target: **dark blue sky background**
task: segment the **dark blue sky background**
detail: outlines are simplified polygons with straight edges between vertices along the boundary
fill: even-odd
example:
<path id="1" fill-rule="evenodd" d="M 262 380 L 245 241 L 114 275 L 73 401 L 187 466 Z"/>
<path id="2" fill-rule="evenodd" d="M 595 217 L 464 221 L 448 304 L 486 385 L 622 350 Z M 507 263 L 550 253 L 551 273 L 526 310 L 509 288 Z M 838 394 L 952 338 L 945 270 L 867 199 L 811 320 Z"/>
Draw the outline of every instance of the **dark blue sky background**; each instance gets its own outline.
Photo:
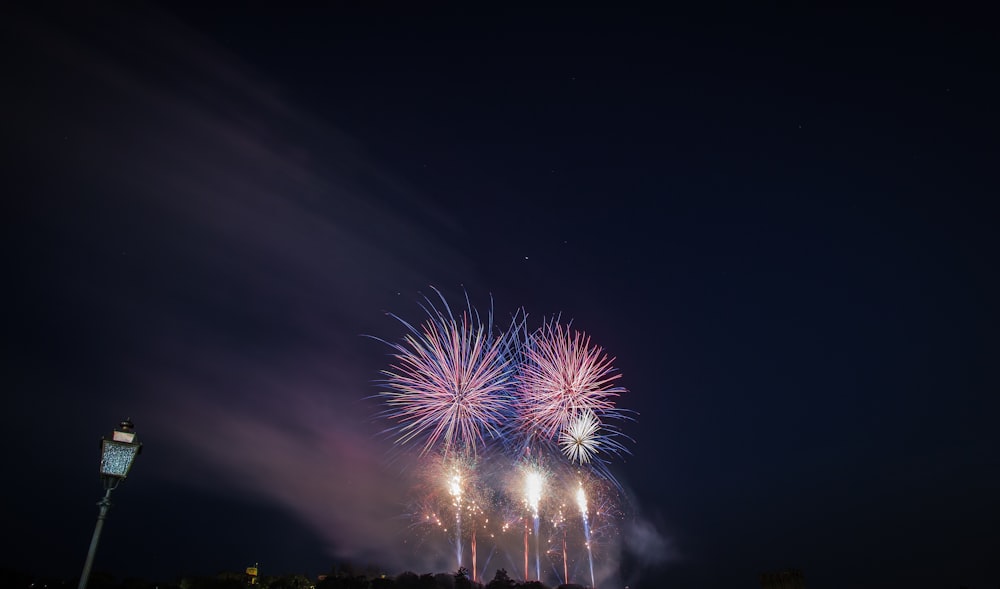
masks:
<path id="1" fill-rule="evenodd" d="M 627 392 L 620 404 L 638 412 L 631 455 L 614 467 L 634 497 L 635 525 L 623 526 L 622 564 L 611 579 L 640 587 L 752 587 L 761 571 L 800 567 L 811 588 L 993 586 L 1000 582 L 997 338 L 998 49 L 986 15 L 958 10 L 666 9 L 649 6 L 485 9 L 442 4 L 429 8 L 367 2 L 365 9 L 170 3 L 169 7 L 4 9 L 3 169 L 5 464 L 5 565 L 72 577 L 82 567 L 100 493 L 96 439 L 128 415 L 147 446 L 131 478 L 116 494 L 95 568 L 155 578 L 238 569 L 259 560 L 265 572 L 319 574 L 340 557 L 423 572 L 451 565 L 402 544 L 398 516 L 405 494 L 386 459 L 368 401 L 387 349 L 359 335 L 401 336 L 386 310 L 419 321 L 419 299 L 431 286 L 507 317 L 521 306 L 535 319 L 560 313 L 615 357 Z"/>

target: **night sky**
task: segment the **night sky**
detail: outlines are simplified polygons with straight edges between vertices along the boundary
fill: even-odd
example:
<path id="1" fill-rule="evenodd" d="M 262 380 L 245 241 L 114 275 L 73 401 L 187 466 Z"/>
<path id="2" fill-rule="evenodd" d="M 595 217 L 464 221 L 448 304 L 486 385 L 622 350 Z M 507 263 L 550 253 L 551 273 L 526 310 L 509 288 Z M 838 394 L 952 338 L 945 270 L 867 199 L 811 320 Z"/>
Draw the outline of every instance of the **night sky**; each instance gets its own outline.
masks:
<path id="1" fill-rule="evenodd" d="M 108 9 L 4 7 L 2 16 L 3 372 L 3 566 L 66 577 L 80 574 L 97 513 L 99 438 L 129 416 L 145 446 L 129 479 L 115 493 L 94 569 L 164 580 L 260 565 L 263 574 L 323 574 L 337 559 L 379 563 L 391 572 L 452 570 L 446 550 L 416 549 L 400 530 L 407 478 L 390 454 L 372 398 L 389 349 L 366 334 L 396 341 L 403 330 L 386 312 L 420 322 L 422 297 L 437 288 L 452 302 L 493 311 L 501 324 L 522 306 L 533 321 L 561 314 L 616 359 L 634 443 L 612 468 L 633 499 L 606 587 L 756 588 L 760 571 L 801 568 L 809 588 L 997 586 L 1000 582 L 997 211 L 1000 129 L 996 21 L 950 4 L 935 10 L 671 9 L 623 5 L 505 7 L 328 3 L 325 9 L 184 2 Z"/>

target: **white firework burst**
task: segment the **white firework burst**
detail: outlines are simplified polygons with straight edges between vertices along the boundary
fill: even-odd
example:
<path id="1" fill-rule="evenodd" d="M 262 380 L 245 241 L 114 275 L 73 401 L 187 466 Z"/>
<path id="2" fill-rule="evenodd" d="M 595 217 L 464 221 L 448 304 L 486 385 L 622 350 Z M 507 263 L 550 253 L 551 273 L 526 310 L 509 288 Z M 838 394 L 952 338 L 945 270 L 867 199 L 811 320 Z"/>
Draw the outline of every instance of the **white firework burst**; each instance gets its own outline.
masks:
<path id="1" fill-rule="evenodd" d="M 565 428 L 560 432 L 559 441 L 563 453 L 572 461 L 587 465 L 600 446 L 599 437 L 600 422 L 596 415 L 591 410 L 583 410 L 573 417 Z"/>

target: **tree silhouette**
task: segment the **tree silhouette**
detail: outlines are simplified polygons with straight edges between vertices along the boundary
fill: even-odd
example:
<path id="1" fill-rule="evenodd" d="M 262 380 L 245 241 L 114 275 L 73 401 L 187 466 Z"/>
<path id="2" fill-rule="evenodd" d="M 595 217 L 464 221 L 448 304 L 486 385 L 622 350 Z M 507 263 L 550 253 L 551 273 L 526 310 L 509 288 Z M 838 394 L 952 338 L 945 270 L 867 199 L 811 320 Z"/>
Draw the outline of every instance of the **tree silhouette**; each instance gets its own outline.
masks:
<path id="1" fill-rule="evenodd" d="M 261 582 L 267 589 L 310 589 L 314 584 L 306 577 L 302 575 L 285 575 L 278 577 L 269 577 Z"/>
<path id="2" fill-rule="evenodd" d="M 369 589 L 369 581 L 365 576 L 354 574 L 354 568 L 346 570 L 342 569 L 333 574 L 329 574 L 326 578 L 319 582 L 315 585 L 316 589 Z"/>
<path id="3" fill-rule="evenodd" d="M 454 575 L 454 585 L 455 589 L 472 589 L 472 584 L 469 578 L 469 571 L 464 567 L 460 567 Z"/>
<path id="4" fill-rule="evenodd" d="M 411 571 L 406 571 L 396 576 L 396 587 L 399 589 L 420 589 L 420 577 L 415 573 Z"/>
<path id="5" fill-rule="evenodd" d="M 221 573 L 213 577 L 187 577 L 181 580 L 180 585 L 182 589 L 245 589 L 246 585 L 245 576 L 240 573 Z"/>
<path id="6" fill-rule="evenodd" d="M 380 574 L 372 578 L 370 584 L 370 589 L 395 589 L 398 585 L 395 579 Z"/>
<path id="7" fill-rule="evenodd" d="M 495 578 L 486 585 L 487 589 L 509 589 L 515 586 L 515 582 L 511 579 L 505 569 L 501 568 L 496 571 Z"/>
<path id="8" fill-rule="evenodd" d="M 455 585 L 455 579 L 453 575 L 442 573 L 438 573 L 434 575 L 435 585 L 436 589 L 454 589 Z"/>

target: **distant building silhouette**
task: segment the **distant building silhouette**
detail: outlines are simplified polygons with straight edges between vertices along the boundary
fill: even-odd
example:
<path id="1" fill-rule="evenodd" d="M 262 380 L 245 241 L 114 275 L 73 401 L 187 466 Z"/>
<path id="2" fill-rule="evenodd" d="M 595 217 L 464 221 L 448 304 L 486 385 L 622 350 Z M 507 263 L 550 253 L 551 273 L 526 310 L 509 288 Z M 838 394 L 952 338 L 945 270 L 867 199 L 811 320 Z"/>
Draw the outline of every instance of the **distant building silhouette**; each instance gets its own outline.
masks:
<path id="1" fill-rule="evenodd" d="M 804 577 L 801 571 L 796 569 L 790 569 L 786 570 L 760 573 L 760 581 L 761 589 L 805 589 Z"/>

